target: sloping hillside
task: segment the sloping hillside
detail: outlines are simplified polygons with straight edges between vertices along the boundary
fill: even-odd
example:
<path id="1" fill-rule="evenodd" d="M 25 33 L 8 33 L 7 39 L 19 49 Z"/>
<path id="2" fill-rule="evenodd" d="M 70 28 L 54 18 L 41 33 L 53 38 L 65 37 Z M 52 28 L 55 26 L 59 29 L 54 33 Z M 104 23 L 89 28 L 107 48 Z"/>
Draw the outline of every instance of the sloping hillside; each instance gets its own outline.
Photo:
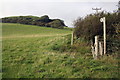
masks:
<path id="1" fill-rule="evenodd" d="M 3 38 L 6 37 L 11 37 L 9 36 L 13 37 L 11 36 L 18 37 L 27 36 L 25 37 L 29 36 L 28 37 L 30 36 L 33 37 L 37 36 L 35 37 L 44 36 L 53 36 L 62 35 L 69 34 L 71 32 L 70 29 L 66 29 L 60 30 L 62 29 L 56 29 L 44 27 L 42 27 L 30 25 L 15 24 L 8 23 L 4 23 L 2 24 L 3 28 L 2 30 L 3 32 Z"/>
<path id="2" fill-rule="evenodd" d="M 58 46 L 57 44 L 63 44 L 67 42 L 69 40 L 66 36 L 70 35 L 71 33 L 70 29 L 57 29 L 41 27 L 29 25 L 13 24 L 7 23 L 3 23 L 2 25 L 3 31 L 3 38 L 2 45 L 3 43 L 2 50 L 3 51 L 2 58 L 2 66 L 3 78 L 118 78 L 118 60 L 117 56 L 113 56 L 109 55 L 110 56 L 105 56 L 101 59 L 95 60 L 93 59 L 91 53 L 82 54 L 81 52 L 61 52 L 53 50 L 53 45 Z M 55 50 L 56 48 L 56 47 L 54 48 Z M 81 51 L 83 50 L 82 48 Z"/>

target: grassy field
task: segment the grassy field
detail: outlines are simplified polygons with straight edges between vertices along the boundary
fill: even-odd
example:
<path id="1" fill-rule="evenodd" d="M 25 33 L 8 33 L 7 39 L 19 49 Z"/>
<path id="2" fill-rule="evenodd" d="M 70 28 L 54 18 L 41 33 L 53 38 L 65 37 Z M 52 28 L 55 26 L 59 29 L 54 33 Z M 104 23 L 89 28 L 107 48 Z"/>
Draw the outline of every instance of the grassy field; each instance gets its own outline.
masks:
<path id="1" fill-rule="evenodd" d="M 101 59 L 95 60 L 92 57 L 91 53 L 87 52 L 85 53 L 84 49 L 81 47 L 80 46 L 80 51 L 76 52 L 71 52 L 68 50 L 69 51 L 60 52 L 58 48 L 56 48 L 56 46 L 66 44 L 69 39 L 68 40 L 66 36 L 70 35 L 71 31 L 70 29 L 57 29 L 42 27 L 30 25 L 14 24 L 7 23 L 3 23 L 2 26 L 3 35 L 2 40 L 3 38 L 2 45 L 2 64 L 3 78 L 118 78 L 118 59 L 117 55 L 113 55 L 105 56 Z"/>

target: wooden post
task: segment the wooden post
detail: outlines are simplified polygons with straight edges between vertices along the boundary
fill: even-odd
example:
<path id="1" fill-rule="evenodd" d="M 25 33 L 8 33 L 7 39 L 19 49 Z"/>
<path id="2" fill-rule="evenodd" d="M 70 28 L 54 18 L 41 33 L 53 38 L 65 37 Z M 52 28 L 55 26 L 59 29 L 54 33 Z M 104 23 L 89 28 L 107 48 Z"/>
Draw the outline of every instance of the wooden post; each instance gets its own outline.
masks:
<path id="1" fill-rule="evenodd" d="M 73 31 L 71 34 L 71 45 L 73 45 Z"/>
<path id="2" fill-rule="evenodd" d="M 103 49 L 102 42 L 99 42 L 99 52 L 102 57 L 103 54 Z"/>
<path id="3" fill-rule="evenodd" d="M 95 50 L 93 45 L 91 45 L 91 51 L 92 53 L 94 59 L 95 57 Z"/>
<path id="4" fill-rule="evenodd" d="M 104 19 L 104 23 L 103 21 L 104 29 L 104 56 L 106 53 L 106 27 L 105 20 L 105 16 Z"/>
<path id="5" fill-rule="evenodd" d="M 97 59 L 99 50 L 98 47 L 98 36 L 95 36 L 95 59 Z"/>

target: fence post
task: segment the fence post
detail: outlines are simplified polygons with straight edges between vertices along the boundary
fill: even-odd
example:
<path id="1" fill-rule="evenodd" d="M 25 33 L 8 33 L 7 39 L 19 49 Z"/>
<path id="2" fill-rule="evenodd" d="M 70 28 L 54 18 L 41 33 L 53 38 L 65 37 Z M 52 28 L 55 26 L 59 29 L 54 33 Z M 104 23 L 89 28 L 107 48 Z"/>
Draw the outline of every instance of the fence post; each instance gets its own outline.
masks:
<path id="1" fill-rule="evenodd" d="M 71 34 L 71 45 L 73 45 L 73 31 Z"/>
<path id="2" fill-rule="evenodd" d="M 103 47 L 102 42 L 99 42 L 99 52 L 102 57 L 103 54 Z"/>
<path id="3" fill-rule="evenodd" d="M 93 45 L 91 43 L 91 49 L 92 47 L 91 51 L 94 59 L 95 57 L 95 50 Z"/>
<path id="4" fill-rule="evenodd" d="M 99 50 L 98 47 L 98 38 L 100 37 L 96 36 L 95 37 L 95 45 L 94 43 L 95 47 L 95 59 L 97 59 Z"/>

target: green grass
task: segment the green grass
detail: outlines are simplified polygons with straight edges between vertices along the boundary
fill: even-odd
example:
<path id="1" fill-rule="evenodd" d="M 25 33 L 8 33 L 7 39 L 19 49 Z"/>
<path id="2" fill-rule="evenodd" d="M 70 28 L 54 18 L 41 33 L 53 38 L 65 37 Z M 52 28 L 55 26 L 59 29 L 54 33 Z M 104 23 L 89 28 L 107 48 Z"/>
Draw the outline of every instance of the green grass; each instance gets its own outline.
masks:
<path id="1" fill-rule="evenodd" d="M 51 36 L 62 35 L 70 33 L 70 30 L 55 29 L 51 28 L 37 26 L 29 25 L 16 24 L 4 23 L 3 26 L 3 30 L 2 28 L 3 32 L 3 37 L 14 37 L 15 35 L 15 39 L 18 35 L 19 36 L 32 37 L 35 36 L 33 37 L 38 36 L 36 37 L 45 36 Z"/>
<path id="2" fill-rule="evenodd" d="M 72 32 L 68 29 L 57 29 L 41 27 L 30 25 L 12 24 L 8 23 L 4 23 L 2 24 L 3 32 L 3 38 L 2 45 L 3 43 L 2 50 L 3 54 L 2 55 L 2 64 L 3 78 L 118 78 L 118 57 L 115 55 L 104 56 L 102 59 L 94 60 L 92 57 L 91 53 L 89 53 L 84 50 L 86 49 L 80 48 L 80 51 L 76 52 L 71 52 L 66 50 L 65 52 L 61 52 L 59 51 L 53 50 L 53 46 L 57 44 L 58 45 L 66 44 L 68 39 L 66 39 L 66 35 L 70 34 Z M 81 45 L 85 47 L 83 43 L 81 41 Z"/>

